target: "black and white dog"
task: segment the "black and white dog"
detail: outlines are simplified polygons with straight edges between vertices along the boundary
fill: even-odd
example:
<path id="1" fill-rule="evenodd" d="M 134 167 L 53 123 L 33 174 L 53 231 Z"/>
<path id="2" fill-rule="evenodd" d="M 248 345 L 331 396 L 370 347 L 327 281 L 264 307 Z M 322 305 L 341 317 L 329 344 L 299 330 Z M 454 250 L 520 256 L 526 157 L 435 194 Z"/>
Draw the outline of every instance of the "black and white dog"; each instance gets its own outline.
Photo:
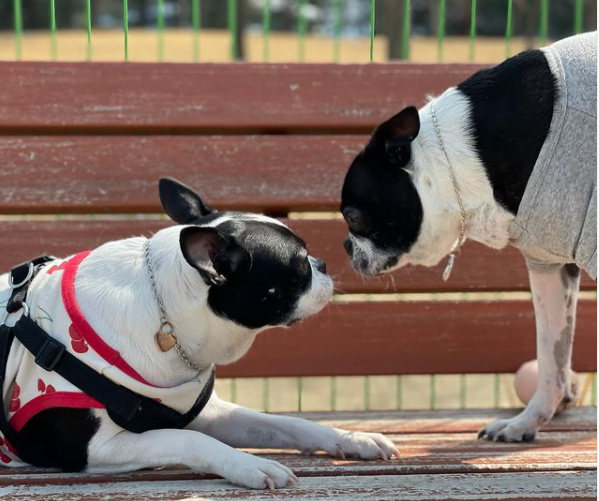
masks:
<path id="1" fill-rule="evenodd" d="M 444 279 L 448 277 L 456 250 L 467 237 L 498 249 L 510 244 L 520 248 L 527 260 L 537 324 L 537 354 L 539 361 L 539 382 L 537 392 L 524 411 L 513 419 L 496 421 L 480 431 L 480 436 L 502 441 L 532 440 L 540 426 L 550 420 L 558 407 L 574 403 L 569 373 L 580 268 L 596 279 L 596 154 L 597 34 L 591 33 L 566 39 L 544 49 L 524 52 L 491 69 L 483 70 L 429 102 L 421 109 L 407 108 L 378 127 L 363 151 L 355 158 L 344 180 L 341 210 L 351 232 L 344 244 L 356 270 L 369 275 L 377 275 L 410 264 L 434 265 L 451 253 Z"/>
<path id="2" fill-rule="evenodd" d="M 111 242 L 91 251 L 46 264 L 34 278 L 27 295 L 28 314 L 43 330 L 66 347 L 67 352 L 118 384 L 181 413 L 189 412 L 211 383 L 214 364 L 229 364 L 244 355 L 260 332 L 275 326 L 288 326 L 318 312 L 329 302 L 333 289 L 324 262 L 309 255 L 304 242 L 279 221 L 255 214 L 212 211 L 192 190 L 170 179 L 160 180 L 160 197 L 165 212 L 179 224 L 162 230 L 150 238 L 133 238 Z M 235 447 L 297 449 L 309 454 L 321 450 L 336 457 L 387 459 L 399 454 L 393 443 L 380 434 L 346 432 L 297 418 L 263 414 L 220 400 L 213 391 L 201 412 L 183 429 L 153 429 L 145 423 L 136 423 L 137 432 L 122 428 L 107 405 L 85 393 L 55 372 L 47 370 L 16 339 L 9 352 L 2 391 L 4 409 L 12 429 L 35 446 L 25 462 L 18 449 L 0 434 L 0 464 L 11 466 L 30 464 L 60 467 L 70 471 L 121 472 L 166 465 L 184 465 L 195 470 L 220 475 L 234 484 L 259 489 L 284 487 L 298 482 L 293 472 L 282 464 L 238 451 Z M 0 276 L 0 305 L 6 304 L 10 292 L 7 275 Z M 0 314 L 0 322 L 12 327 L 26 308 L 10 315 Z"/>

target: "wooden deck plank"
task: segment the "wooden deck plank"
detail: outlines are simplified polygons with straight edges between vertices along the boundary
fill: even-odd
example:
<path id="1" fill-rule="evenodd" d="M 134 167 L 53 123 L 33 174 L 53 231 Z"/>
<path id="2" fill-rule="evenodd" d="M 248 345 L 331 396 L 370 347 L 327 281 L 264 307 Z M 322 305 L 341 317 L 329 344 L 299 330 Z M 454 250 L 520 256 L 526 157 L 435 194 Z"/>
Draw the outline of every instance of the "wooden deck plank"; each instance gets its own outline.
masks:
<path id="1" fill-rule="evenodd" d="M 509 247 L 500 252 L 473 242 L 467 242 L 457 260 L 450 281 L 440 280 L 445 262 L 435 267 L 408 266 L 390 275 L 377 278 L 365 278 L 357 274 L 352 268 L 349 260 L 342 249 L 342 242 L 348 232 L 344 221 L 328 220 L 286 220 L 292 229 L 305 239 L 312 254 L 322 258 L 327 262 L 328 271 L 335 280 L 337 291 L 343 293 L 441 292 L 464 291 L 468 292 L 509 291 L 529 291 L 527 270 L 522 256 L 517 249 Z M 67 256 L 79 251 L 94 248 L 108 241 L 140 235 L 150 235 L 162 228 L 171 225 L 171 221 L 155 220 L 112 221 L 106 220 L 80 221 L 1 221 L 0 226 L 4 234 L 10 234 L 12 238 L 0 240 L 0 270 L 8 270 L 17 263 L 43 253 L 59 256 Z M 596 290 L 596 282 L 583 273 L 582 289 Z M 509 268 L 511 273 L 504 273 Z"/>
<path id="2" fill-rule="evenodd" d="M 286 414 L 312 420 L 330 426 L 360 431 L 375 431 L 390 434 L 404 434 L 423 433 L 440 434 L 463 433 L 477 433 L 483 426 L 496 419 L 514 417 L 520 409 L 455 409 L 453 410 L 391 411 L 309 412 Z M 583 406 L 573 408 L 555 417 L 543 428 L 543 432 L 597 431 L 597 407 Z"/>
<path id="3" fill-rule="evenodd" d="M 289 467 L 300 477 L 320 476 L 377 475 L 401 475 L 482 472 L 571 471 L 593 470 L 597 469 L 596 432 L 571 432 L 561 434 L 555 433 L 544 433 L 532 444 L 499 444 L 473 439 L 471 434 L 453 434 L 449 443 L 442 434 L 420 436 L 414 435 L 388 435 L 399 447 L 402 457 L 388 461 L 370 461 L 340 460 L 319 455 L 309 457 L 300 454 L 281 451 L 248 451 L 266 458 L 278 461 Z M 16 469 L 0 468 L 0 486 L 17 485 L 82 484 L 86 483 L 147 482 L 215 478 L 211 475 L 196 473 L 186 469 L 160 469 L 113 475 L 109 474 L 66 473 L 36 469 Z"/>
<path id="4" fill-rule="evenodd" d="M 489 500 L 560 499 L 570 499 L 579 500 L 596 499 L 596 471 L 558 471 L 554 472 L 436 474 L 397 475 L 312 477 L 302 478 L 298 486 L 273 492 L 239 489 L 221 480 L 194 480 L 112 483 L 104 484 L 92 483 L 74 486 L 53 484 L 41 486 L 24 485 L 0 487 L 0 497 L 5 501 L 17 501 L 42 498 L 46 501 L 65 501 L 89 499 L 109 499 L 116 501 L 195 499 L 227 500 L 250 499 L 254 501 L 280 499 L 299 501 L 318 500 L 328 497 L 340 501 L 375 501 L 428 500 L 449 501 L 467 499 Z"/>
<path id="5" fill-rule="evenodd" d="M 463 64 L 412 64 L 402 63 L 380 64 L 201 64 L 69 63 L 3 62 L 0 66 L 0 133 L 53 131 L 85 133 L 96 132 L 180 133 L 264 131 L 335 130 L 370 132 L 374 125 L 408 105 L 421 105 L 427 94 L 440 92 L 466 78 L 483 66 Z"/>

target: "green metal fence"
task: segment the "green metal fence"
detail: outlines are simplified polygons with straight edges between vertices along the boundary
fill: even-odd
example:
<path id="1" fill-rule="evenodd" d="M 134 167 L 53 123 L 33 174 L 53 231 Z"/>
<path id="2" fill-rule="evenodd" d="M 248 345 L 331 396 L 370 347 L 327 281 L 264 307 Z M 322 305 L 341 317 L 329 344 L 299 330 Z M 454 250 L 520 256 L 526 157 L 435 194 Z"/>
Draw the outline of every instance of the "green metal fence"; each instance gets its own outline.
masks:
<path id="1" fill-rule="evenodd" d="M 307 7 L 317 6 L 332 15 L 332 28 L 328 36 L 332 39 L 330 61 L 340 61 L 341 45 L 346 38 L 343 34 L 344 16 L 349 5 L 362 3 L 369 8 L 368 52 L 370 61 L 374 60 L 375 49 L 380 31 L 376 13 L 382 12 L 387 17 L 389 9 L 401 11 L 399 23 L 382 35 L 400 41 L 402 59 L 409 60 L 411 56 L 411 43 L 422 34 L 413 33 L 416 7 L 422 8 L 423 0 L 397 0 L 392 4 L 378 0 L 354 0 L 350 2 L 339 0 L 295 0 L 293 6 L 297 39 L 297 50 L 296 61 L 305 61 L 308 57 L 306 39 L 311 36 L 309 20 L 306 15 Z M 480 21 L 488 19 L 489 13 L 484 12 L 491 4 L 496 6 L 492 12 L 494 16 L 505 16 L 505 26 L 501 33 L 506 57 L 513 53 L 513 41 L 515 34 L 515 13 L 521 2 L 517 0 L 486 0 L 482 3 L 475 0 L 439 0 L 426 5 L 431 5 L 429 15 L 431 19 L 436 9 L 436 22 L 431 20 L 427 25 L 430 32 L 427 36 L 436 38 L 436 61 L 447 60 L 448 12 L 458 9 L 469 18 L 469 25 L 459 35 L 468 39 L 468 59 L 474 62 L 477 58 L 477 42 L 481 34 Z M 549 42 L 551 22 L 559 20 L 559 37 L 581 32 L 585 27 L 585 14 L 594 0 L 536 0 L 538 18 L 536 22 L 536 46 Z M 180 0 L 175 5 L 185 5 L 189 15 L 179 21 L 181 26 L 190 31 L 190 47 L 193 61 L 202 61 L 203 33 L 202 4 L 207 4 L 209 0 Z M 229 34 L 229 58 L 234 61 L 240 58 L 240 43 L 241 29 L 240 6 L 245 5 L 243 11 L 247 10 L 247 0 L 218 1 L 226 10 L 226 28 Z M 14 42 L 14 58 L 20 61 L 23 57 L 24 29 L 23 0 L 0 0 L 0 14 L 9 10 L 7 4 L 2 11 L 2 4 L 12 3 Z M 156 18 L 151 28 L 156 33 L 156 61 L 165 61 L 165 34 L 168 30 L 165 15 L 166 7 L 176 0 L 152 0 L 151 5 L 155 8 Z M 93 3 L 101 0 L 82 0 L 77 7 L 83 20 L 77 25 L 86 31 L 87 38 L 85 54 L 88 60 L 92 60 L 94 56 L 93 46 L 98 20 L 93 18 Z M 273 16 L 271 0 L 262 0 L 261 14 L 262 60 L 269 61 L 271 55 Z M 54 0 L 49 0 L 48 6 L 47 25 L 49 36 L 48 56 L 52 61 L 60 58 L 58 43 L 57 14 L 58 3 Z M 122 27 L 122 48 L 121 59 L 130 60 L 130 0 L 122 0 L 120 7 L 120 23 Z M 487 35 L 489 30 L 484 28 L 481 35 Z M 494 23 L 496 33 L 498 23 Z"/>

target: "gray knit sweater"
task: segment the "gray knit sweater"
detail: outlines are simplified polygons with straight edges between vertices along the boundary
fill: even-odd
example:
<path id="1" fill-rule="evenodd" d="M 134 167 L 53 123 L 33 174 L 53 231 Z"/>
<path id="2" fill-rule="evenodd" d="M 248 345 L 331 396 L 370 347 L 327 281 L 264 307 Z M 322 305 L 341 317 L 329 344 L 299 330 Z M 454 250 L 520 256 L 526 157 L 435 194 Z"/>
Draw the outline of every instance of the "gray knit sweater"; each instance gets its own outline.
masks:
<path id="1" fill-rule="evenodd" d="M 515 220 L 509 228 L 512 244 L 519 248 L 529 261 L 545 264 L 575 263 L 596 280 L 597 274 L 597 32 L 567 38 L 542 50 L 556 79 L 558 92 L 549 133 L 542 148 L 528 183 Z"/>

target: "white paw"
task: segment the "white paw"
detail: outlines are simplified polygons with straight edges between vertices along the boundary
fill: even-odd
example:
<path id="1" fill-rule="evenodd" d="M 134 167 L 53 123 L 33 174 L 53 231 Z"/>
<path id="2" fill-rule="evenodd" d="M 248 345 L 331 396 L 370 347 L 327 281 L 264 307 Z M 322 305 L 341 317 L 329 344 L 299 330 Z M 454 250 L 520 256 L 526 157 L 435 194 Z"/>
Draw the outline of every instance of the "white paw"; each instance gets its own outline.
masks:
<path id="1" fill-rule="evenodd" d="M 247 453 L 238 452 L 234 459 L 226 460 L 219 469 L 218 474 L 231 482 L 237 485 L 254 489 L 273 489 L 296 485 L 299 482 L 297 476 L 287 467 L 277 462 L 257 457 Z"/>
<path id="2" fill-rule="evenodd" d="M 343 430 L 335 429 L 335 435 L 333 440 L 326 444 L 321 444 L 321 448 L 330 455 L 336 457 L 341 458 L 376 459 L 387 460 L 394 456 L 399 457 L 399 452 L 393 442 L 383 435 L 378 433 L 351 432 Z"/>
<path id="3" fill-rule="evenodd" d="M 533 441 L 539 428 L 548 422 L 553 416 L 556 410 L 561 406 L 571 405 L 574 399 L 559 392 L 559 390 L 547 392 L 537 392 L 522 412 L 513 418 L 507 419 L 500 419 L 489 424 L 479 432 L 478 438 L 486 438 L 489 440 L 499 442 L 528 442 Z"/>

